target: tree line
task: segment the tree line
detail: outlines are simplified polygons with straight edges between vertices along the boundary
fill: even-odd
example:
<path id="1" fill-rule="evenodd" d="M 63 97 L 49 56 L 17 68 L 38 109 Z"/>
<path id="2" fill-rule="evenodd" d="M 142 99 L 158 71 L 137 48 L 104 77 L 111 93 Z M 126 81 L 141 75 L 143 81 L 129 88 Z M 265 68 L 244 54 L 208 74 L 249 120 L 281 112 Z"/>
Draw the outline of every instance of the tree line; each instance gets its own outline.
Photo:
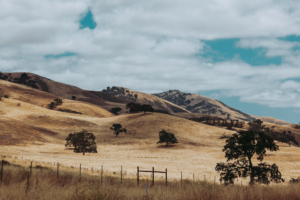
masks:
<path id="1" fill-rule="evenodd" d="M 129 113 L 134 113 L 145 112 L 143 113 L 150 112 L 154 112 L 154 111 L 153 107 L 149 104 L 141 104 L 143 105 L 136 103 L 133 102 L 126 104 L 126 109 L 127 109 Z M 119 111 L 123 110 L 119 107 L 115 107 L 110 110 L 111 113 L 112 111 L 112 113 L 117 115 Z"/>
<path id="2" fill-rule="evenodd" d="M 222 119 L 213 117 L 202 117 L 198 118 L 190 118 L 188 119 L 193 121 L 200 122 L 206 122 L 204 123 L 212 126 L 216 126 L 227 127 L 227 129 L 232 130 L 233 127 L 242 128 L 244 128 L 243 127 L 245 123 L 244 121 L 234 120 L 227 121 L 226 119 Z"/>

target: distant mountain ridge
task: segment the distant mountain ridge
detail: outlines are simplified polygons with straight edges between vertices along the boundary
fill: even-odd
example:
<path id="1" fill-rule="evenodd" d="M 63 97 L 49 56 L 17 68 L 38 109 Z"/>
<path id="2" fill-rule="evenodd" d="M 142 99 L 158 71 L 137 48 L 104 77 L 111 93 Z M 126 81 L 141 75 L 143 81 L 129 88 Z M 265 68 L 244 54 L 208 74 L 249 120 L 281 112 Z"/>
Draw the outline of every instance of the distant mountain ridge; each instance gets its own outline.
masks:
<path id="1" fill-rule="evenodd" d="M 127 100 L 135 102 L 142 104 L 149 104 L 158 109 L 166 111 L 172 113 L 178 113 L 180 112 L 189 113 L 191 112 L 179 106 L 161 98 L 159 98 L 153 95 L 135 91 L 127 88 L 112 86 L 114 87 L 107 87 L 107 89 L 102 90 L 102 92 L 118 98 Z"/>
<path id="2" fill-rule="evenodd" d="M 228 106 L 222 102 L 215 99 L 209 98 L 201 95 L 181 92 L 182 91 L 176 90 L 171 90 L 162 93 L 154 94 L 153 95 L 171 102 L 193 113 L 207 114 L 216 116 L 228 119 L 232 119 L 248 121 L 256 120 L 255 116 L 250 115 L 238 110 Z"/>

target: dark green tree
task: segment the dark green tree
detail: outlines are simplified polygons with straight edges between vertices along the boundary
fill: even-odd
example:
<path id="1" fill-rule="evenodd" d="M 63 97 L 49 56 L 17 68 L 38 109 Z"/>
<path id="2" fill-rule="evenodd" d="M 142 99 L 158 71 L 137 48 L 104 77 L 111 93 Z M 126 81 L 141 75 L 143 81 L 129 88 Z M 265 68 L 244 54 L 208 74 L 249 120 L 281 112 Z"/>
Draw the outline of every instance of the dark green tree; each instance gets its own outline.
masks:
<path id="1" fill-rule="evenodd" d="M 141 104 L 137 104 L 133 102 L 126 104 L 126 109 L 129 109 L 129 112 L 132 113 L 138 113 L 140 110 Z"/>
<path id="2" fill-rule="evenodd" d="M 256 166 L 254 166 L 252 162 L 252 158 L 254 154 L 258 155 L 257 159 L 262 162 L 267 150 L 274 151 L 280 150 L 279 149 L 278 145 L 275 144 L 273 139 L 264 133 L 263 132 L 249 131 L 241 131 L 235 134 L 225 141 L 227 143 L 224 147 L 223 152 L 225 152 L 225 157 L 227 159 L 227 163 L 222 163 L 217 163 L 215 170 L 220 172 L 220 181 L 224 181 L 225 185 L 229 184 L 233 184 L 235 178 L 240 177 L 246 178 L 246 177 L 250 176 L 250 185 L 257 183 L 269 184 L 271 180 L 276 183 L 284 182 L 284 180 L 281 176 L 281 174 L 276 164 L 271 165 L 265 164 L 267 163 L 261 163 Z M 228 163 L 229 160 L 236 160 L 232 163 Z"/>
<path id="3" fill-rule="evenodd" d="M 112 108 L 111 111 L 112 113 L 117 115 L 119 111 L 123 110 L 119 107 L 114 107 L 116 108 Z"/>
<path id="4" fill-rule="evenodd" d="M 52 109 L 56 108 L 56 103 L 55 102 L 51 102 L 51 103 L 47 105 L 49 109 Z"/>
<path id="5" fill-rule="evenodd" d="M 72 100 L 75 100 L 76 98 L 76 96 L 72 96 Z"/>
<path id="6" fill-rule="evenodd" d="M 95 137 L 93 133 L 89 133 L 88 131 L 84 130 L 80 132 L 70 133 L 66 139 L 66 142 L 65 147 L 71 147 L 71 146 L 75 147 L 74 150 L 74 152 L 79 153 L 84 151 L 86 152 L 97 153 L 97 146 L 95 142 L 96 137 Z"/>
<path id="7" fill-rule="evenodd" d="M 144 113 L 149 112 L 153 112 L 154 111 L 153 107 L 149 104 L 143 104 L 142 106 L 141 104 L 140 111 L 143 111 Z"/>
<path id="8" fill-rule="evenodd" d="M 120 124 L 113 124 L 111 128 L 110 126 L 110 129 L 116 131 L 114 133 L 116 136 L 117 137 L 120 133 L 125 132 L 126 134 L 127 130 L 128 129 L 124 128 L 122 130 L 122 125 Z"/>
<path id="9" fill-rule="evenodd" d="M 173 144 L 178 143 L 178 142 L 175 136 L 174 135 L 174 134 L 166 132 L 167 131 L 163 130 L 159 132 L 159 142 L 158 140 L 157 144 L 160 143 L 166 143 L 166 145 L 167 147 L 169 143 Z"/>
<path id="10" fill-rule="evenodd" d="M 54 98 L 54 102 L 57 104 L 55 105 L 61 105 L 63 103 L 61 99 L 57 98 L 55 100 Z"/>

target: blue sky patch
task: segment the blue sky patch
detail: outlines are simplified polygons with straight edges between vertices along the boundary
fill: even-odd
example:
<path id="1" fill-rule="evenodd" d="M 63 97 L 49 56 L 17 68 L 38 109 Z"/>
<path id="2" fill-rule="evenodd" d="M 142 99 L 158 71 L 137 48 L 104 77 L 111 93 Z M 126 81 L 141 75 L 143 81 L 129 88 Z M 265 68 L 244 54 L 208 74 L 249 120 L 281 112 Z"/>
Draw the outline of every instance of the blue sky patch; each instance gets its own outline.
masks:
<path id="1" fill-rule="evenodd" d="M 92 29 L 96 29 L 94 28 L 98 25 L 97 24 L 94 20 L 93 14 L 92 13 L 90 9 L 88 9 L 88 12 L 82 15 L 82 18 L 80 20 L 80 29 L 88 28 Z"/>
<path id="2" fill-rule="evenodd" d="M 269 116 L 286 121 L 292 123 L 298 124 L 300 121 L 300 113 L 294 112 L 295 108 L 271 108 L 267 106 L 253 103 L 250 103 L 240 102 L 240 97 L 234 97 L 224 98 L 220 97 L 222 98 L 217 99 L 229 106 L 251 115 L 260 116 Z"/>
<path id="3" fill-rule="evenodd" d="M 280 65 L 282 60 L 283 59 L 279 56 L 275 57 L 269 57 L 265 56 L 266 51 L 267 50 L 263 48 L 247 49 L 241 48 L 236 46 L 236 43 L 240 40 L 237 38 L 233 38 L 235 39 L 225 39 L 209 40 L 205 40 L 206 45 L 204 49 L 204 53 L 200 55 L 206 58 L 211 60 L 214 62 L 220 62 L 230 60 L 234 58 L 238 58 L 249 64 L 253 66 L 269 65 L 271 64 Z"/>
<path id="4" fill-rule="evenodd" d="M 221 95 L 216 99 L 231 107 L 239 110 L 245 113 L 257 116 L 268 116 L 283 120 L 292 123 L 298 124 L 300 121 L 300 113 L 300 109 L 292 108 L 277 108 L 271 107 L 273 108 L 264 105 L 260 105 L 255 103 L 250 103 L 242 102 L 240 101 L 240 97 L 225 97 Z M 200 91 L 196 93 L 207 97 L 214 98 L 214 94 L 219 94 L 222 92 L 219 90 L 212 90 L 210 91 Z M 292 80 L 300 80 L 300 78 L 296 78 Z M 299 111 L 299 112 L 295 112 L 295 109 Z"/>
<path id="5" fill-rule="evenodd" d="M 62 54 L 51 54 L 45 55 L 45 58 L 59 58 L 73 56 L 77 55 L 78 54 L 71 52 L 66 52 Z"/>
<path id="6" fill-rule="evenodd" d="M 290 78 L 283 80 L 286 81 L 291 80 L 296 82 L 300 82 L 300 78 Z"/>
<path id="7" fill-rule="evenodd" d="M 286 41 L 295 42 L 300 42 L 300 34 L 299 36 L 295 35 L 288 35 L 290 36 L 280 37 L 278 39 Z"/>

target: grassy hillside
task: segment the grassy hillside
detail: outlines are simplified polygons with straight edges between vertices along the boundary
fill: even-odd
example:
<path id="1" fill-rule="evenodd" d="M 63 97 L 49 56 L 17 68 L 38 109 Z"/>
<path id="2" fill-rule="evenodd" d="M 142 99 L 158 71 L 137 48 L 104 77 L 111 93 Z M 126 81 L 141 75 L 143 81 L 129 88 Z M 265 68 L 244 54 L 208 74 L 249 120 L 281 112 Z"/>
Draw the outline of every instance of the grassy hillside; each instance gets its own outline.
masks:
<path id="1" fill-rule="evenodd" d="M 77 166 L 81 163 L 86 168 L 99 168 L 103 165 L 108 172 L 119 171 L 121 166 L 130 174 L 135 174 L 137 165 L 142 169 L 150 169 L 154 167 L 158 170 L 168 169 L 168 177 L 173 178 L 179 178 L 182 170 L 184 177 L 191 179 L 194 173 L 196 178 L 203 179 L 204 175 L 211 181 L 215 175 L 218 180 L 219 175 L 215 171 L 216 163 L 226 161 L 222 149 L 225 143 L 225 139 L 219 139 L 224 133 L 228 135 L 236 133 L 221 127 L 216 127 L 174 116 L 158 113 L 146 113 L 124 114 L 115 116 L 100 106 L 84 102 L 61 98 L 64 103 L 56 108 L 68 109 L 83 113 L 76 114 L 47 109 L 47 104 L 59 97 L 27 86 L 6 81 L 0 80 L 0 87 L 8 97 L 0 100 L 0 154 L 20 157 L 47 162 L 57 162 L 67 166 Z M 299 147 L 282 143 L 278 143 L 280 150 L 276 152 L 268 152 L 264 161 L 271 164 L 276 163 L 286 180 L 300 176 L 300 169 L 295 167 L 300 161 L 299 155 L 300 151 Z M 98 148 L 98 153 L 85 155 L 74 153 L 72 149 L 65 148 L 65 139 L 69 133 L 79 132 L 84 129 L 96 135 L 96 141 Z M 159 132 L 163 129 L 174 134 L 180 143 L 167 147 L 163 144 L 157 144 Z M 293 125 L 278 125 L 270 123 L 265 123 L 277 132 L 290 131 L 299 139 L 300 131 Z M 115 123 L 119 123 L 129 131 L 123 133 L 116 137 L 110 128 Z M 255 159 L 254 164 L 259 163 Z M 114 102 L 110 103 L 119 104 Z"/>

